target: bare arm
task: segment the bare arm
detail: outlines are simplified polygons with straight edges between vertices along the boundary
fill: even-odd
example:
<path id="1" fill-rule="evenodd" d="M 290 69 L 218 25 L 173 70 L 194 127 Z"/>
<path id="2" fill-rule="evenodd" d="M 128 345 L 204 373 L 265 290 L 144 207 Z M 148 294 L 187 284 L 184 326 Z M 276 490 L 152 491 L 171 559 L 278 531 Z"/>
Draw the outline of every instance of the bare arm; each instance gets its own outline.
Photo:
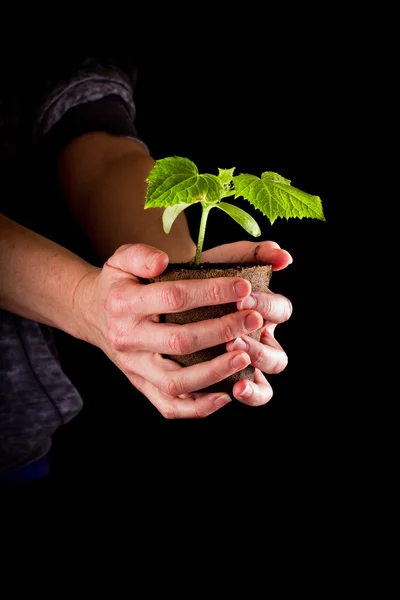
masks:
<path id="1" fill-rule="evenodd" d="M 145 180 L 154 162 L 140 143 L 127 139 L 114 137 L 104 133 L 84 134 L 69 143 L 61 154 L 59 163 L 61 179 L 67 199 L 81 226 L 95 245 L 101 256 L 113 252 L 119 244 L 141 242 L 161 249 L 168 254 L 171 262 L 190 261 L 195 255 L 195 245 L 190 237 L 185 217 L 176 221 L 168 236 L 163 232 L 161 219 L 162 210 L 153 209 L 145 211 L 143 208 L 146 190 Z M 277 373 L 285 368 L 287 361 L 286 354 L 274 337 L 274 330 L 277 324 L 287 320 L 291 313 L 291 306 L 287 299 L 277 294 L 264 294 L 258 300 L 258 310 L 265 320 L 261 342 L 253 343 L 248 335 L 234 342 L 241 345 L 227 345 L 227 351 L 246 349 L 256 370 L 256 380 L 248 384 L 243 380 L 235 384 L 235 396 L 245 403 L 257 405 L 267 402 L 272 394 L 272 388 L 263 373 Z M 239 242 L 207 251 L 214 260 L 220 261 L 224 255 L 228 262 L 254 260 L 254 251 L 259 248 L 259 259 L 263 262 L 271 262 L 276 270 L 284 268 L 292 261 L 290 255 L 273 242 L 254 243 Z M 246 306 L 237 305 L 240 310 Z"/>
<path id="2" fill-rule="evenodd" d="M 90 273 L 98 270 L 64 248 L 24 227 L 0 214 L 0 307 L 24 317 L 61 329 L 78 338 L 83 338 L 82 325 L 77 317 L 74 305 L 75 292 L 79 283 Z"/>
<path id="3" fill-rule="evenodd" d="M 159 248 L 167 253 L 171 262 L 182 262 L 192 260 L 195 254 L 195 245 L 190 235 L 185 216 L 182 214 L 175 222 L 170 234 L 166 235 L 162 228 L 162 217 L 163 209 L 144 210 L 146 187 L 145 181 L 154 164 L 154 160 L 143 145 L 132 139 L 110 135 L 104 132 L 95 132 L 85 134 L 73 140 L 62 150 L 59 160 L 59 174 L 66 199 L 83 231 L 87 234 L 102 258 L 107 258 L 120 246 L 127 243 L 144 243 Z"/>
<path id="4" fill-rule="evenodd" d="M 172 341 L 187 338 L 181 326 L 168 337 L 165 333 L 165 324 L 159 322 L 158 314 L 171 310 L 170 293 L 166 293 L 169 283 L 142 284 L 139 278 L 157 277 L 168 263 L 167 255 L 155 248 L 141 244 L 123 245 L 106 261 L 102 269 L 95 268 L 64 248 L 0 215 L 0 307 L 17 314 L 60 329 L 100 347 L 134 385 L 143 392 L 166 418 L 193 418 L 204 417 L 225 405 L 230 397 L 217 393 L 201 394 L 193 397 L 191 392 L 217 382 L 249 364 L 250 357 L 240 350 L 229 351 L 207 363 L 184 368 L 174 362 L 163 358 L 161 353 L 169 353 Z M 248 330 L 245 319 L 250 311 L 238 311 L 232 315 L 226 315 L 219 325 L 205 330 L 201 323 L 196 323 L 191 336 L 199 348 L 229 341 L 233 331 L 239 335 Z M 187 299 L 189 308 L 213 302 L 207 282 L 203 281 L 192 290 Z M 246 296 L 246 289 L 238 292 L 229 278 L 221 278 L 221 302 L 232 301 Z M 261 315 L 251 325 L 252 330 L 259 328 Z"/>

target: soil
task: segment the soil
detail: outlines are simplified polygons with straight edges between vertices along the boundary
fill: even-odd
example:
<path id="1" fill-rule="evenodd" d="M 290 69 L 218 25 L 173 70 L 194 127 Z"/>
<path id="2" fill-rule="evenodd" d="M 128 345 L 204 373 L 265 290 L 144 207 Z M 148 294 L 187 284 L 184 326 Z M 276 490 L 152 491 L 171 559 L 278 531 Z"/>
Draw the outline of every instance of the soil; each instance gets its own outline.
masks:
<path id="1" fill-rule="evenodd" d="M 203 263 L 197 266 L 192 263 L 173 263 L 159 276 L 150 280 L 151 282 L 172 281 L 187 279 L 201 279 L 215 277 L 241 277 L 250 281 L 252 285 L 252 290 L 258 292 L 265 292 L 268 287 L 272 274 L 272 266 L 249 263 L 241 263 L 237 265 L 232 263 Z M 201 307 L 178 313 L 169 313 L 162 316 L 163 322 L 182 324 L 221 317 L 237 310 L 236 303 L 225 304 Z M 225 343 L 214 347 L 208 348 L 186 355 L 169 355 L 168 357 L 174 360 L 183 366 L 188 366 L 210 360 L 227 351 Z M 246 379 L 253 380 L 255 367 L 249 366 L 220 382 L 200 391 L 225 391 L 231 394 L 233 384 L 240 379 Z M 262 328 L 248 335 L 259 341 Z"/>

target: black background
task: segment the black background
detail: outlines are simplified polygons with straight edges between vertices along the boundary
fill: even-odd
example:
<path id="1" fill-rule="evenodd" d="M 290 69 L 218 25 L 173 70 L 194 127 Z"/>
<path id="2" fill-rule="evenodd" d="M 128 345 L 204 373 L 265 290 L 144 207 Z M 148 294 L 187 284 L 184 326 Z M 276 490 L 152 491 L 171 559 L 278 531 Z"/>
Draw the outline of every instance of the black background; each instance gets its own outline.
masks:
<path id="1" fill-rule="evenodd" d="M 276 328 L 276 336 L 288 354 L 289 364 L 284 372 L 269 378 L 274 390 L 273 399 L 264 407 L 250 408 L 234 400 L 230 405 L 201 421 L 166 421 L 147 400 L 136 392 L 122 374 L 97 350 L 59 334 L 65 368 L 82 392 L 85 406 L 81 414 L 55 435 L 52 455 L 54 480 L 74 482 L 81 479 L 117 477 L 148 472 L 185 479 L 194 470 L 206 477 L 211 466 L 225 470 L 228 464 L 239 472 L 247 472 L 255 462 L 272 467 L 284 459 L 290 464 L 306 464 L 325 471 L 344 442 L 347 430 L 341 373 L 343 345 L 336 302 L 341 284 L 342 254 L 346 245 L 344 231 L 338 228 L 341 187 L 338 181 L 338 149 L 343 142 L 343 79 L 333 55 L 327 54 L 323 61 L 313 53 L 284 61 L 279 48 L 253 49 L 249 46 L 238 51 L 231 49 L 214 54 L 193 53 L 186 56 L 182 49 L 163 49 L 161 60 L 139 50 L 139 73 L 136 89 L 137 127 L 155 159 L 175 155 L 186 156 L 196 163 L 200 172 L 217 173 L 218 167 L 259 174 L 266 170 L 274 171 L 291 180 L 292 185 L 321 197 L 327 222 L 307 219 L 277 220 L 272 226 L 246 204 L 237 202 L 258 220 L 262 229 L 262 238 L 274 240 L 291 253 L 295 261 L 286 270 L 274 273 L 270 288 L 289 297 L 294 307 L 292 319 Z M 252 239 L 219 210 L 210 219 L 204 248 L 240 239 Z M 186 213 L 195 237 L 198 224 L 198 213 L 195 206 Z"/>
<path id="2" fill-rule="evenodd" d="M 338 37 L 327 38 L 327 23 L 321 22 L 309 34 L 300 28 L 287 33 L 281 21 L 233 34 L 217 28 L 196 27 L 189 38 L 166 31 L 142 30 L 139 39 L 133 27 L 127 42 L 126 31 L 106 40 L 109 45 L 138 56 L 138 79 L 136 88 L 137 128 L 155 159 L 175 155 L 185 156 L 197 164 L 200 172 L 217 173 L 218 167 L 261 175 L 262 171 L 274 171 L 291 180 L 293 186 L 321 197 L 327 222 L 307 219 L 277 220 L 272 226 L 247 204 L 236 202 L 256 218 L 262 229 L 261 239 L 274 240 L 291 253 L 295 262 L 285 270 L 272 274 L 271 289 L 289 297 L 295 308 L 291 319 L 276 329 L 276 336 L 288 354 L 289 364 L 283 373 L 269 377 L 275 395 L 267 405 L 253 409 L 235 401 L 203 420 L 166 421 L 145 397 L 137 393 L 118 369 L 98 350 L 58 332 L 62 360 L 66 371 L 82 393 L 85 408 L 75 419 L 55 434 L 51 453 L 52 481 L 74 485 L 128 481 L 142 487 L 144 475 L 159 482 L 161 492 L 165 492 L 172 480 L 193 483 L 199 490 L 213 472 L 220 476 L 218 486 L 237 479 L 245 483 L 255 467 L 267 475 L 275 468 L 295 468 L 299 478 L 307 473 L 318 480 L 322 473 L 331 472 L 348 435 L 347 414 L 349 410 L 344 394 L 343 361 L 347 350 L 341 323 L 343 309 L 338 307 L 346 269 L 347 233 L 340 223 L 344 205 L 351 211 L 351 200 L 343 194 L 344 155 L 348 150 L 348 121 L 351 102 L 347 94 L 347 72 L 338 53 Z M 210 216 L 204 248 L 240 239 L 252 239 L 220 210 Z M 190 227 L 196 236 L 198 214 L 195 207 L 187 211 Z M 98 50 L 98 41 L 93 44 L 93 55 Z M 72 41 L 76 32 L 68 32 Z"/>

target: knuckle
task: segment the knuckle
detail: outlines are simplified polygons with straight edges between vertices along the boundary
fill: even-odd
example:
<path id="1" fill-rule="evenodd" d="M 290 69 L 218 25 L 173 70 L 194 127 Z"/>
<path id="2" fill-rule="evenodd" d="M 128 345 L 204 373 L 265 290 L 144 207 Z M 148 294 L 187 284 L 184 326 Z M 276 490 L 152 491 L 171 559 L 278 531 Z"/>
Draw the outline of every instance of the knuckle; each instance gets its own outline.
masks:
<path id="1" fill-rule="evenodd" d="M 274 296 L 271 294 L 265 294 L 264 304 L 264 308 L 265 316 L 267 316 L 272 312 L 273 308 Z"/>
<path id="2" fill-rule="evenodd" d="M 277 360 L 272 370 L 272 374 L 277 374 L 283 371 L 287 366 L 288 362 L 288 358 L 285 352 L 280 352 Z"/>
<path id="3" fill-rule="evenodd" d="M 224 373 L 223 373 L 215 366 L 211 364 L 208 368 L 208 374 L 209 378 L 212 383 L 216 383 L 221 381 L 228 375 Z"/>
<path id="4" fill-rule="evenodd" d="M 128 243 L 121 247 L 122 251 L 126 254 L 129 261 L 135 263 L 141 255 L 146 255 L 148 250 L 144 244 L 140 243 Z"/>
<path id="5" fill-rule="evenodd" d="M 214 280 L 209 282 L 206 288 L 206 297 L 208 301 L 209 301 L 213 304 L 218 304 L 222 303 L 223 298 L 223 294 L 221 286 L 218 282 Z"/>
<path id="6" fill-rule="evenodd" d="M 160 413 L 165 419 L 170 420 L 176 419 L 178 415 L 176 413 L 172 406 L 166 405 L 167 406 L 162 406 L 159 410 Z"/>
<path id="7" fill-rule="evenodd" d="M 162 382 L 161 387 L 165 393 L 166 393 L 170 396 L 175 397 L 182 393 L 182 386 L 177 378 L 168 374 L 164 378 Z"/>
<path id="8" fill-rule="evenodd" d="M 104 303 L 104 307 L 106 312 L 112 315 L 118 314 L 120 312 L 123 305 L 123 296 L 122 291 L 118 286 L 114 286 L 109 293 L 106 298 Z"/>
<path id="9" fill-rule="evenodd" d="M 209 409 L 207 409 L 199 403 L 195 403 L 194 408 L 195 414 L 195 418 L 200 419 L 198 420 L 203 419 L 209 416 L 210 412 Z"/>
<path id="10" fill-rule="evenodd" d="M 169 334 L 166 340 L 166 345 L 169 350 L 171 354 L 181 355 L 188 354 L 194 351 L 195 340 L 194 336 L 186 331 L 187 332 L 181 331 Z"/>
<path id="11" fill-rule="evenodd" d="M 174 284 L 170 284 L 163 288 L 162 295 L 162 299 L 163 301 L 170 311 L 177 311 L 182 310 L 185 306 L 185 295 L 183 291 L 182 287 Z"/>
<path id="12" fill-rule="evenodd" d="M 265 361 L 264 347 L 262 347 L 257 349 L 256 350 L 252 356 L 252 365 L 257 368 L 258 368 L 263 371 L 262 367 Z"/>
<path id="13" fill-rule="evenodd" d="M 126 346 L 126 342 L 125 338 L 117 328 L 113 327 L 109 327 L 107 331 L 107 339 L 109 344 L 114 350 L 119 351 L 123 351 Z"/>
<path id="14" fill-rule="evenodd" d="M 219 322 L 220 328 L 220 339 L 223 341 L 229 341 L 237 337 L 238 329 L 236 320 L 233 315 L 228 315 L 224 317 L 221 317 Z"/>
<path id="15" fill-rule="evenodd" d="M 118 254 L 122 253 L 129 248 L 133 246 L 134 245 L 130 243 L 126 243 L 118 247 L 114 254 Z"/>

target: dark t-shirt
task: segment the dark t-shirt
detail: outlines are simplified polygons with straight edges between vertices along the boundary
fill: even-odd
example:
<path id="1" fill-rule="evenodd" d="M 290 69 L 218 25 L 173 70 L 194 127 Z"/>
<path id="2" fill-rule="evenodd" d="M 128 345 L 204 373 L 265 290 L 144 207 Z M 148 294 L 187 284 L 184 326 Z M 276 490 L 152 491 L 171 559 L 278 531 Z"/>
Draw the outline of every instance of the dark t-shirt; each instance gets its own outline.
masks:
<path id="1" fill-rule="evenodd" d="M 94 264 L 101 265 L 101 261 L 88 240 L 78 228 L 60 194 L 56 165 L 59 152 L 70 140 L 86 132 L 99 130 L 140 140 L 135 127 L 134 89 L 136 80 L 136 64 L 128 57 L 100 57 L 78 56 L 58 60 L 53 56 L 47 65 L 43 64 L 26 75 L 14 70 L 4 71 L 0 100 L 0 212 L 41 234 L 67 247 Z M 48 452 L 54 432 L 77 415 L 83 406 L 81 395 L 62 369 L 54 342 L 53 329 L 0 309 L 0 472 L 6 472 L 29 463 Z"/>

